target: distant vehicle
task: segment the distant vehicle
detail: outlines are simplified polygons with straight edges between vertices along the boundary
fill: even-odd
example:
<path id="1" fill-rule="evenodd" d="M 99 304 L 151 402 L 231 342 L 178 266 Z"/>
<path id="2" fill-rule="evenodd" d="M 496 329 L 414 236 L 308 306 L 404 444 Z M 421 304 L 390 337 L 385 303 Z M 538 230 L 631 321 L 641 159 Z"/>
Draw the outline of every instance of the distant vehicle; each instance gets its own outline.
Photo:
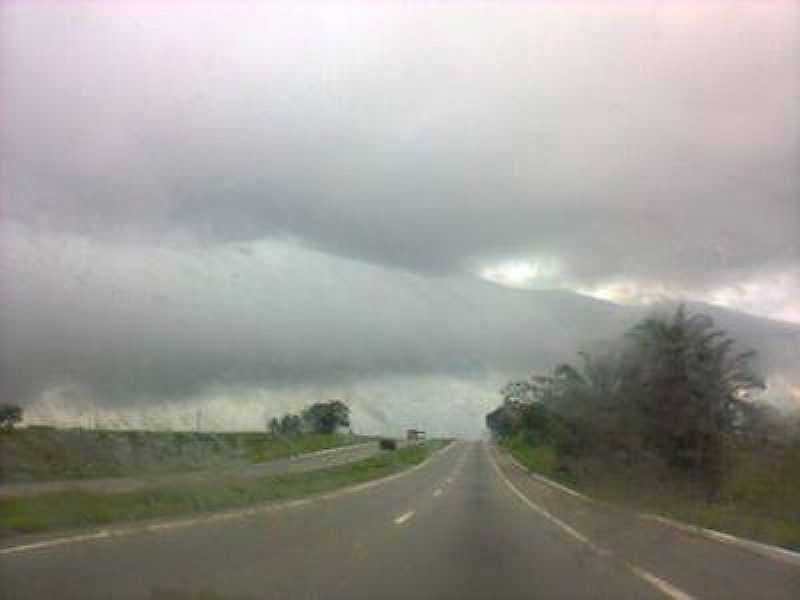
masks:
<path id="1" fill-rule="evenodd" d="M 406 439 L 409 441 L 413 441 L 424 440 L 426 436 L 425 430 L 408 429 L 406 433 Z"/>
<path id="2" fill-rule="evenodd" d="M 397 444 L 396 440 L 388 438 L 384 438 L 379 441 L 379 445 L 382 450 L 394 450 L 397 448 Z"/>

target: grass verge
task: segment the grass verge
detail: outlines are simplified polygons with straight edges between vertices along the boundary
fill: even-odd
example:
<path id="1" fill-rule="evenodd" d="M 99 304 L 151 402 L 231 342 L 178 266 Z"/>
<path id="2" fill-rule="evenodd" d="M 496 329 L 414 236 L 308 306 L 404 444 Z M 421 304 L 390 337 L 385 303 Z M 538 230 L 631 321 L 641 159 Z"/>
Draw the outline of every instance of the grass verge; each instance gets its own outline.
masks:
<path id="1" fill-rule="evenodd" d="M 175 432 L 107 430 L 58 429 L 47 427 L 32 427 L 12 431 L 0 432 L 0 482 L 31 482 L 70 479 L 135 476 L 206 469 L 226 465 L 231 466 L 262 462 L 315 451 L 366 442 L 372 438 L 345 434 L 305 434 L 283 437 L 260 432 Z"/>
<path id="2" fill-rule="evenodd" d="M 309 472 L 285 474 L 254 479 L 228 479 L 212 483 L 175 485 L 128 493 L 108 494 L 80 492 L 59 492 L 0 500 L 0 537 L 101 525 L 116 522 L 182 515 L 241 507 L 258 503 L 303 497 L 391 475 L 423 461 L 448 442 L 432 440 L 425 443 L 383 453 L 357 462 Z"/>
<path id="3" fill-rule="evenodd" d="M 530 470 L 546 476 L 554 477 L 557 466 L 557 455 L 552 447 L 545 445 L 532 446 L 526 443 L 523 436 L 518 434 L 507 441 L 504 445 L 521 464 Z"/>
<path id="4" fill-rule="evenodd" d="M 591 497 L 642 512 L 657 514 L 686 523 L 793 550 L 800 551 L 800 484 L 800 461 L 783 458 L 768 465 L 752 465 L 759 458 L 749 454 L 736 458 L 734 471 L 726 482 L 720 501 L 708 502 L 703 491 L 695 484 L 657 473 L 645 467 L 626 467 L 599 459 L 562 460 L 550 446 L 531 447 L 522 440 L 513 438 L 502 445 L 526 468 L 569 486 Z"/>

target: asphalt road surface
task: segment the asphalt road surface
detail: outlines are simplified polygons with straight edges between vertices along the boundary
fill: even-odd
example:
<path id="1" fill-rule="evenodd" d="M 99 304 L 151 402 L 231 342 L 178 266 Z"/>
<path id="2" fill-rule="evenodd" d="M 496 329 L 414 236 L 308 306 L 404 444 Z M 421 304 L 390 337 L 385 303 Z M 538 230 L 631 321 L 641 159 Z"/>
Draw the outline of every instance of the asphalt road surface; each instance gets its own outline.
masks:
<path id="1" fill-rule="evenodd" d="M 304 599 L 551 598 L 702 598 L 737 599 L 800 598 L 800 567 L 686 533 L 569 496 L 524 474 L 485 444 L 460 442 L 452 445 L 421 466 L 399 476 L 276 509 L 174 527 L 167 526 L 149 531 L 12 551 L 0 550 L 0 595 L 4 598 L 101 598 L 242 599 L 270 598 Z"/>

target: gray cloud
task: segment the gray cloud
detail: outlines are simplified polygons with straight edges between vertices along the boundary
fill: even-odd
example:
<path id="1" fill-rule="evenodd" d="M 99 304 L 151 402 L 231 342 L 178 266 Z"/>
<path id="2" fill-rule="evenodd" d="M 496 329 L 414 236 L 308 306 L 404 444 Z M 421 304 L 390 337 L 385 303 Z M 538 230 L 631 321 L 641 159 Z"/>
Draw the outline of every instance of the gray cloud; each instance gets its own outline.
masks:
<path id="1" fill-rule="evenodd" d="M 6 10 L 3 89 L 8 122 L 2 135 L 7 213 L 23 221 L 111 236 L 126 232 L 160 234 L 177 229 L 215 241 L 248 240 L 277 235 L 293 235 L 327 252 L 428 272 L 453 272 L 507 256 L 559 256 L 568 276 L 586 284 L 621 276 L 701 285 L 713 278 L 723 284 L 768 267 L 779 269 L 797 262 L 800 213 L 798 73 L 800 59 L 797 3 L 760 7 L 735 3 L 651 7 L 625 4 L 610 10 L 585 5 L 428 10 L 387 6 L 379 10 L 233 6 L 221 11 L 151 8 L 132 12 L 90 6 L 43 10 L 27 7 Z"/>
<path id="2" fill-rule="evenodd" d="M 3 267 L 15 285 L 3 290 L 4 309 L 0 314 L 3 336 L 3 385 L 18 385 L 4 394 L 30 396 L 62 381 L 89 382 L 104 399 L 183 396 L 212 385 L 259 384 L 274 388 L 312 381 L 338 383 L 395 374 L 424 376 L 428 373 L 482 379 L 488 372 L 528 370 L 532 362 L 548 362 L 572 349 L 576 341 L 595 338 L 617 322 L 618 306 L 560 292 L 518 293 L 465 277 L 438 278 L 378 267 L 309 250 L 287 242 L 261 242 L 249 245 L 178 246 L 149 248 L 134 244 L 98 242 L 74 235 L 57 237 L 6 227 L 2 235 L 15 254 Z M 600 322 L 588 336 L 593 319 Z"/>
<path id="3" fill-rule="evenodd" d="M 506 290 L 475 279 L 476 271 L 516 258 L 558 266 L 538 287 L 584 288 L 618 282 L 674 288 L 693 298 L 725 302 L 769 315 L 800 315 L 792 297 L 800 292 L 800 36 L 798 3 L 544 3 L 496 7 L 383 4 L 379 7 L 223 3 L 189 6 L 145 4 L 3 5 L 0 44 L 0 194 L 3 203 L 0 366 L 2 393 L 32 400 L 62 382 L 74 383 L 110 404 L 199 397 L 213 388 L 294 389 L 301 385 L 351 386 L 374 393 L 382 380 L 404 407 L 403 387 L 429 394 L 439 380 L 471 384 L 475 400 L 498 380 L 562 358 L 577 347 L 615 334 L 640 312 L 554 290 Z M 764 342 L 770 361 L 784 369 L 799 357 L 791 334 L 760 323 L 747 336 Z M 366 415 L 394 414 L 365 404 Z"/>
<path id="4" fill-rule="evenodd" d="M 0 313 L 0 394 L 32 401 L 50 388 L 66 383 L 82 384 L 91 396 L 116 406 L 145 401 L 182 400 L 214 388 L 259 387 L 288 392 L 299 386 L 344 386 L 390 378 L 450 377 L 482 386 L 544 368 L 571 357 L 578 348 L 599 349 L 643 314 L 644 308 L 624 307 L 563 291 L 515 291 L 463 276 L 443 277 L 417 274 L 333 256 L 283 240 L 203 246 L 187 242 L 151 247 L 135 243 L 98 241 L 82 236 L 39 233 L 18 225 L 2 227 L 3 271 L 15 285 L 2 288 L 3 309 Z M 800 328 L 716 309 L 714 314 L 735 333 L 764 353 L 769 366 L 791 371 L 800 351 Z"/>

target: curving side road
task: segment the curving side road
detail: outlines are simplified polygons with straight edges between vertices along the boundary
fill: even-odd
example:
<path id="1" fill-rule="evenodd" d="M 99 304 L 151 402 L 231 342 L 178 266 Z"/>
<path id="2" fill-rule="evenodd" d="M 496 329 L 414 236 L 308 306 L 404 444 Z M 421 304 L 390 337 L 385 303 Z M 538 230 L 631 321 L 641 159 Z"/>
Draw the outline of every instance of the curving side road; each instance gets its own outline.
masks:
<path id="1" fill-rule="evenodd" d="M 187 483 L 212 481 L 227 477 L 255 477 L 293 472 L 300 472 L 324 468 L 365 459 L 381 452 L 377 442 L 349 445 L 253 464 L 172 473 L 145 475 L 138 477 L 120 477 L 66 480 L 26 483 L 0 483 L 0 498 L 20 497 L 58 491 L 82 491 L 96 493 L 121 493 L 155 487 L 169 483 Z"/>
<path id="2" fill-rule="evenodd" d="M 293 504 L 282 510 L 253 512 L 245 516 L 135 534 L 0 555 L 0 596 L 10 598 L 168 598 L 176 599 L 337 598 L 484 598 L 800 598 L 800 568 L 613 512 L 556 491 L 514 468 L 485 444 L 460 442 L 439 453 L 424 465 L 400 476 Z"/>

